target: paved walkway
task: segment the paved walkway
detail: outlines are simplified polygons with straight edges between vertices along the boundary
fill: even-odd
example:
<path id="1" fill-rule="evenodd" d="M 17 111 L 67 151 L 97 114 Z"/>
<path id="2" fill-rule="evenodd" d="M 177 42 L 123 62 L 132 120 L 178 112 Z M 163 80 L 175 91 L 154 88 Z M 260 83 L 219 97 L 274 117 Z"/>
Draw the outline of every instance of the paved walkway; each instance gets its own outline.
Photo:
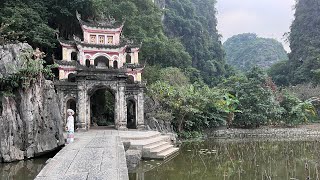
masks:
<path id="1" fill-rule="evenodd" d="M 65 147 L 53 158 L 50 161 L 41 171 L 36 178 L 36 180 L 108 180 L 128 180 L 128 173 L 124 148 L 119 135 L 124 133 L 124 132 L 113 130 L 93 130 L 86 132 L 78 133 L 74 134 L 76 138 L 74 143 L 70 144 Z"/>

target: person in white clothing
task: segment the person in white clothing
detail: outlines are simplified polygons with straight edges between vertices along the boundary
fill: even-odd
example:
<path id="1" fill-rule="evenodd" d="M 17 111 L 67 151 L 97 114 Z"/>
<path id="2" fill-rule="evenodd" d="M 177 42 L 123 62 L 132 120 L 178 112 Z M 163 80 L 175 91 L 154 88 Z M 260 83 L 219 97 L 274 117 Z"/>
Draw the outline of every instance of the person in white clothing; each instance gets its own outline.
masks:
<path id="1" fill-rule="evenodd" d="M 73 114 L 74 116 L 74 111 L 72 109 L 68 109 L 67 112 L 68 115 L 66 127 L 65 126 L 67 133 L 67 141 L 66 143 L 68 144 L 73 142 L 74 140 L 74 119 Z"/>

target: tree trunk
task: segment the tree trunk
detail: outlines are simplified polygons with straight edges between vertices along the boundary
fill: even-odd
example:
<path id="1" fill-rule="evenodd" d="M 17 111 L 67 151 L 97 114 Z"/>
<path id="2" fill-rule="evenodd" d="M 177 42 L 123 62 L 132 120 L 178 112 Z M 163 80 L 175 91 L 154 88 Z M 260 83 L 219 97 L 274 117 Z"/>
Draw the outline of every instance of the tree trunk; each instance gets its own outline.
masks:
<path id="1" fill-rule="evenodd" d="M 230 128 L 234 119 L 234 114 L 235 113 L 232 112 L 228 113 L 227 118 L 227 127 Z"/>

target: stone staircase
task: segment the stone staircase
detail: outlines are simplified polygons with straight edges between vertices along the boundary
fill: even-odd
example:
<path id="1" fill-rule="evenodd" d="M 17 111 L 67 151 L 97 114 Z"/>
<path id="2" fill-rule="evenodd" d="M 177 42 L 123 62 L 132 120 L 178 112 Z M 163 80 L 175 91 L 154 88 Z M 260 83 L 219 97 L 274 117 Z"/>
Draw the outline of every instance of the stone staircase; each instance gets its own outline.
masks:
<path id="1" fill-rule="evenodd" d="M 130 149 L 142 150 L 142 158 L 145 159 L 159 159 L 164 160 L 171 156 L 176 154 L 179 150 L 180 149 L 173 146 L 175 145 L 172 144 L 170 136 L 165 135 L 161 135 L 159 132 L 153 131 L 149 131 L 145 132 L 136 132 L 136 134 L 132 134 L 132 136 L 121 136 L 122 141 L 130 142 Z"/>

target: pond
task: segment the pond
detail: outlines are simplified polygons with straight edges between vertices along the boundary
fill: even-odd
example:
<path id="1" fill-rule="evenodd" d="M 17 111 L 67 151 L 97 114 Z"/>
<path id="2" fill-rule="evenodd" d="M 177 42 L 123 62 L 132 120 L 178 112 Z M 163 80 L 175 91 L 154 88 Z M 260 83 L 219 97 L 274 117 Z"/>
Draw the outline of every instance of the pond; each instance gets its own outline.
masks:
<path id="1" fill-rule="evenodd" d="M 158 161 L 143 161 L 135 171 L 129 174 L 131 180 L 257 180 L 290 180 L 319 179 L 320 143 L 317 141 L 279 141 L 271 140 L 258 141 L 254 139 L 237 140 L 212 139 L 199 142 L 188 142 L 183 144 L 180 153 L 174 158 L 166 162 Z"/>
<path id="2" fill-rule="evenodd" d="M 315 180 L 319 179 L 320 144 L 317 140 L 309 141 L 285 141 L 267 140 L 245 139 L 232 140 L 220 139 L 210 139 L 205 141 L 191 142 L 187 142 L 183 143 L 179 154 L 171 160 L 163 161 L 143 161 L 135 171 L 129 174 L 130 180 L 257 180 L 303 180 L 309 178 Z M 49 157 L 43 157 L 35 159 L 13 163 L 3 164 L 0 163 L 0 180 L 32 180 L 41 170 Z"/>
<path id="3" fill-rule="evenodd" d="M 41 170 L 44 167 L 45 163 L 48 159 L 48 157 L 41 157 L 43 158 L 38 158 L 29 160 L 16 162 L 12 163 L 0 163 L 0 180 L 33 180 Z"/>

